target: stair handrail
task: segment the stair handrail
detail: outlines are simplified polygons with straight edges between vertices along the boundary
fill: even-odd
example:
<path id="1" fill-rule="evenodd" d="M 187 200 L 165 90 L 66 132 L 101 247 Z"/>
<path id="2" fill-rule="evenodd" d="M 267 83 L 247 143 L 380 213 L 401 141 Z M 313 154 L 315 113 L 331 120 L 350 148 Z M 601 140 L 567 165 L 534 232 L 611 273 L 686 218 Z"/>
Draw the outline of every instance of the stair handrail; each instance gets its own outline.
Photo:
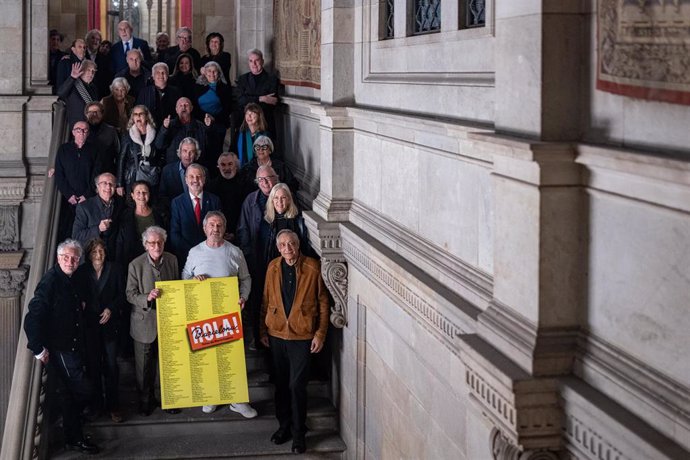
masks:
<path id="1" fill-rule="evenodd" d="M 45 430 L 48 422 L 45 417 L 46 388 L 47 374 L 41 362 L 37 360 L 27 348 L 27 339 L 25 334 L 20 331 L 7 412 L 0 454 L 1 460 L 28 460 L 46 457 L 47 449 Z M 54 177 L 46 174 L 38 224 L 36 232 L 30 272 L 27 281 L 21 326 L 23 331 L 23 319 L 35 288 L 46 271 L 54 264 L 60 213 L 60 195 L 57 190 Z M 48 165 L 54 165 L 56 152 L 59 146 L 68 140 L 69 136 L 64 102 L 58 101 L 53 104 L 53 129 L 51 137 Z"/>

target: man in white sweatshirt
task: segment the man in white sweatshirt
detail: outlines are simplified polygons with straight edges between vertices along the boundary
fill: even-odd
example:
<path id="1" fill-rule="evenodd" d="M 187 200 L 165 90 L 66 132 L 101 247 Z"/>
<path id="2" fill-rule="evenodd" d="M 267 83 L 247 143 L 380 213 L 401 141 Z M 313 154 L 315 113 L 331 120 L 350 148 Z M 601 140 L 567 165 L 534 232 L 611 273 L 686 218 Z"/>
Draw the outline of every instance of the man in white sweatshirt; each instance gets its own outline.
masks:
<path id="1" fill-rule="evenodd" d="M 207 239 L 191 249 L 182 272 L 182 279 L 189 279 L 194 278 L 200 281 L 210 278 L 237 276 L 239 281 L 239 304 L 242 309 L 251 289 L 251 279 L 243 253 L 238 247 L 224 240 L 226 229 L 226 219 L 222 212 L 216 211 L 209 211 L 203 221 L 203 228 Z M 252 418 L 257 416 L 257 411 L 247 403 L 235 403 L 229 405 L 229 409 L 240 414 L 246 418 Z M 215 404 L 202 407 L 204 413 L 213 413 L 216 409 Z"/>

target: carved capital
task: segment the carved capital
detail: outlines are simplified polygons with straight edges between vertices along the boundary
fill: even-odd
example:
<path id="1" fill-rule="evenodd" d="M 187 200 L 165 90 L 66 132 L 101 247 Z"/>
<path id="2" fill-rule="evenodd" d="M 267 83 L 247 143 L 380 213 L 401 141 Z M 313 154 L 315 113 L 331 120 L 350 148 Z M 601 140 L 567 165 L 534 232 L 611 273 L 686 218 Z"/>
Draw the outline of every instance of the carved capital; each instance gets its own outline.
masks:
<path id="1" fill-rule="evenodd" d="M 519 447 L 512 443 L 510 439 L 504 435 L 500 430 L 494 427 L 490 433 L 489 442 L 493 460 L 558 460 L 559 456 L 556 452 L 544 449 L 528 450 L 524 451 Z"/>
<path id="2" fill-rule="evenodd" d="M 0 297 L 15 297 L 21 295 L 27 276 L 27 267 L 20 267 L 13 269 L 0 269 Z"/>

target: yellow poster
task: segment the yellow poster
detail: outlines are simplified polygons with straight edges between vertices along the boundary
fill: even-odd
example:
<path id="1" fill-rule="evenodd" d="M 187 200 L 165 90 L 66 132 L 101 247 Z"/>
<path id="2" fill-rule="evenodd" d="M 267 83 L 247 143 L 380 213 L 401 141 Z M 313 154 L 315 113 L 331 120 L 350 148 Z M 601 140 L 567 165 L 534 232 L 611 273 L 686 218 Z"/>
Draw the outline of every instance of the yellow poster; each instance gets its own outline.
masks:
<path id="1" fill-rule="evenodd" d="M 162 408 L 166 409 L 248 402 L 247 376 L 240 314 L 238 281 L 236 277 L 210 278 L 204 281 L 191 280 L 156 282 L 156 288 L 161 289 L 161 296 L 157 301 L 158 341 Z"/>

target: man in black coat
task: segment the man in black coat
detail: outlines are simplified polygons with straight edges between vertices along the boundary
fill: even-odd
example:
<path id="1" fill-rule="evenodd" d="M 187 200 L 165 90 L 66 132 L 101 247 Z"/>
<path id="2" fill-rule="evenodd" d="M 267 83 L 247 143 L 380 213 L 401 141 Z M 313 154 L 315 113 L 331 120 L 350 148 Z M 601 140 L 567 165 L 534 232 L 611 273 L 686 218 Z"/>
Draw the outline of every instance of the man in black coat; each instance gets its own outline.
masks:
<path id="1" fill-rule="evenodd" d="M 167 64 L 163 63 L 155 63 L 152 68 L 152 75 L 153 85 L 149 85 L 145 87 L 140 91 L 136 101 L 136 105 L 145 105 L 151 113 L 157 129 L 163 125 L 163 120 L 167 117 L 175 115 L 176 104 L 182 93 L 177 87 L 168 85 L 169 71 Z"/>
<path id="2" fill-rule="evenodd" d="M 207 131 L 212 122 L 207 119 L 208 124 L 200 122 L 192 117 L 193 106 L 189 98 L 182 97 L 177 100 L 175 111 L 176 110 L 177 118 L 167 117 L 165 118 L 156 135 L 155 146 L 157 150 L 166 150 L 166 163 L 172 163 L 177 161 L 177 154 L 180 143 L 185 137 L 192 137 L 197 140 L 199 145 L 198 151 L 200 155 L 205 151 L 208 144 L 207 140 L 208 138 Z"/>
<path id="3" fill-rule="evenodd" d="M 104 109 L 103 105 L 99 102 L 91 102 L 86 105 L 85 110 L 85 115 L 90 126 L 88 141 L 97 145 L 96 155 L 94 165 L 94 176 L 106 172 L 115 174 L 120 147 L 120 140 L 116 129 L 103 121 Z"/>
<path id="4" fill-rule="evenodd" d="M 120 39 L 112 45 L 110 53 L 111 61 L 111 70 L 115 73 L 127 68 L 126 56 L 128 51 L 135 49 L 139 49 L 142 54 L 142 59 L 146 66 L 150 66 L 152 59 L 148 41 L 133 36 L 133 29 L 131 25 L 128 21 L 124 20 L 118 23 L 117 29 Z"/>
<path id="5" fill-rule="evenodd" d="M 259 104 L 263 110 L 268 126 L 269 131 L 275 139 L 276 131 L 274 116 L 274 111 L 278 101 L 279 81 L 276 75 L 269 72 L 264 68 L 264 62 L 263 53 L 257 49 L 252 49 L 247 54 L 249 67 L 250 71 L 240 76 L 236 81 L 235 96 L 237 103 L 234 119 L 234 126 L 239 127 L 242 122 L 244 115 L 244 109 L 246 105 L 251 102 Z"/>
<path id="6" fill-rule="evenodd" d="M 141 51 L 137 49 L 133 49 L 127 53 L 126 58 L 127 67 L 117 72 L 114 77 L 122 77 L 126 79 L 130 86 L 129 94 L 136 99 L 139 93 L 148 83 L 151 77 L 151 72 L 142 66 L 143 59 L 143 55 Z"/>
<path id="7" fill-rule="evenodd" d="M 70 48 L 70 53 L 62 58 L 57 64 L 54 90 L 59 89 L 62 85 L 70 76 L 72 72 L 73 64 L 80 63 L 85 59 L 86 47 L 84 40 L 80 39 L 75 39 Z"/>
<path id="8" fill-rule="evenodd" d="M 192 58 L 194 68 L 199 72 L 201 57 L 199 51 L 198 51 L 192 47 L 192 31 L 187 27 L 182 27 L 177 30 L 176 37 L 177 45 L 167 48 L 165 55 L 166 62 L 170 69 L 174 69 L 176 61 L 180 54 L 185 53 L 189 54 Z"/>
<path id="9" fill-rule="evenodd" d="M 62 389 L 59 394 L 63 417 L 63 426 L 66 445 L 67 449 L 95 455 L 99 451 L 98 447 L 84 438 L 80 416 L 82 409 L 91 401 L 93 394 L 93 386 L 85 374 L 82 356 L 84 349 L 83 337 L 84 333 L 83 311 L 89 298 L 86 276 L 77 270 L 82 253 L 81 245 L 75 240 L 66 240 L 57 247 L 57 265 L 47 271 L 36 288 L 24 321 L 24 328 L 28 341 L 28 347 L 37 358 L 45 365 L 50 365 L 59 379 Z"/>
<path id="10" fill-rule="evenodd" d="M 100 238 L 105 242 L 108 261 L 115 261 L 118 253 L 117 242 L 117 236 L 122 214 L 125 206 L 122 198 L 115 194 L 116 178 L 112 173 L 103 173 L 96 177 L 97 195 L 78 205 L 76 211 L 76 215 L 72 231 L 72 238 L 77 240 L 84 244 L 94 238 Z"/>
<path id="11" fill-rule="evenodd" d="M 231 152 L 224 152 L 218 157 L 217 164 L 220 175 L 209 182 L 208 190 L 221 198 L 222 210 L 227 220 L 226 233 L 226 239 L 232 242 L 234 241 L 236 228 L 238 223 L 243 202 L 246 197 L 251 190 L 246 186 L 246 182 L 239 172 L 239 160 L 236 154 Z"/>

